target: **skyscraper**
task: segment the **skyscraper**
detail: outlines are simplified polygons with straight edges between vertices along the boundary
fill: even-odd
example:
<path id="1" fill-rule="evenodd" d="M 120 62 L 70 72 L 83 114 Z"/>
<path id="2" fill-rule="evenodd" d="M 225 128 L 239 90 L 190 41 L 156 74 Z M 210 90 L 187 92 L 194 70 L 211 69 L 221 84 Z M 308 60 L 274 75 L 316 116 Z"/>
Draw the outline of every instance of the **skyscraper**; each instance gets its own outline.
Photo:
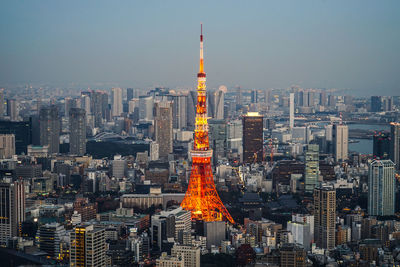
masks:
<path id="1" fill-rule="evenodd" d="M 135 97 L 134 96 L 133 88 L 127 88 L 127 102 L 128 102 Z"/>
<path id="2" fill-rule="evenodd" d="M 307 149 L 305 153 L 305 191 L 308 193 L 312 193 L 314 190 L 318 182 L 319 172 L 319 146 L 315 144 L 307 144 Z"/>
<path id="3" fill-rule="evenodd" d="M 333 126 L 332 133 L 332 137 L 333 149 L 335 161 L 339 162 L 340 161 L 344 161 L 348 159 L 348 126 L 346 125 L 338 124 L 334 124 Z"/>
<path id="4" fill-rule="evenodd" d="M 224 119 L 224 96 L 225 94 L 223 90 L 216 90 L 218 91 L 210 92 L 207 94 L 208 104 L 208 116 L 214 119 Z"/>
<path id="5" fill-rule="evenodd" d="M 393 122 L 389 125 L 391 125 L 391 134 L 390 153 L 390 158 L 393 162 L 394 163 L 397 170 L 400 170 L 400 123 L 395 123 Z"/>
<path id="6" fill-rule="evenodd" d="M 195 91 L 189 91 L 187 105 L 187 125 L 189 129 L 194 129 L 195 123 L 196 108 L 197 98 L 197 92 Z"/>
<path id="7" fill-rule="evenodd" d="M 173 102 L 172 106 L 173 110 L 172 109 L 173 119 L 173 128 L 176 129 L 181 130 L 187 127 L 187 102 L 188 98 L 187 95 L 173 95 L 172 98 Z"/>
<path id="8" fill-rule="evenodd" d="M 41 225 L 37 232 L 36 236 L 36 240 L 40 249 L 40 250 L 44 251 L 54 258 L 59 256 L 60 252 L 60 244 L 62 240 L 62 239 L 66 233 L 64 226 L 59 224 L 60 223 L 53 223 L 49 224 Z"/>
<path id="9" fill-rule="evenodd" d="M 263 159 L 263 116 L 259 115 L 259 113 L 255 112 L 251 112 L 244 116 L 243 117 L 243 162 L 247 163 L 251 163 L 255 161 L 260 163 Z"/>
<path id="10" fill-rule="evenodd" d="M 153 114 L 154 100 L 152 96 L 140 96 L 139 99 L 139 120 L 147 120 L 145 121 L 153 120 Z"/>
<path id="11" fill-rule="evenodd" d="M 120 88 L 112 88 L 112 99 L 113 103 L 112 108 L 112 116 L 119 116 L 121 115 L 123 111 L 122 96 L 122 89 Z"/>
<path id="12" fill-rule="evenodd" d="M 173 137 L 172 120 L 173 122 L 172 115 L 172 102 L 155 102 L 155 140 L 159 145 L 159 157 L 164 160 L 168 159 L 168 154 L 172 153 L 173 145 Z"/>
<path id="13" fill-rule="evenodd" d="M 213 158 L 214 164 L 216 164 L 218 160 L 226 156 L 226 123 L 224 120 L 218 119 L 213 119 L 208 121 L 209 123 L 209 134 L 210 144 L 212 145 L 213 149 Z"/>
<path id="14" fill-rule="evenodd" d="M 15 156 L 15 135 L 13 134 L 0 134 L 0 159 L 11 158 L 14 154 Z"/>
<path id="15" fill-rule="evenodd" d="M 106 267 L 106 247 L 105 232 L 104 228 L 100 229 L 94 228 L 94 225 L 90 225 L 88 226 L 79 226 L 73 229 L 70 233 L 70 239 L 71 243 L 70 248 L 70 266 L 79 267 Z"/>
<path id="16" fill-rule="evenodd" d="M 369 215 L 386 216 L 394 215 L 395 209 L 395 174 L 394 163 L 390 160 L 374 160 L 369 166 L 368 191 L 368 211 Z"/>
<path id="17" fill-rule="evenodd" d="M 52 105 L 49 107 L 41 107 L 39 118 L 40 122 L 40 145 L 49 145 L 49 153 L 59 153 L 59 142 L 60 126 L 59 111 L 57 106 Z"/>
<path id="18" fill-rule="evenodd" d="M 371 112 L 378 112 L 382 111 L 382 97 L 380 96 L 371 96 Z"/>
<path id="19" fill-rule="evenodd" d="M 373 154 L 374 158 L 384 159 L 388 159 L 390 154 L 390 147 L 391 139 L 389 134 L 385 133 L 378 133 L 373 136 Z"/>
<path id="20" fill-rule="evenodd" d="M 289 100 L 289 126 L 291 130 L 294 126 L 294 93 L 290 93 Z"/>
<path id="21" fill-rule="evenodd" d="M 86 114 L 84 109 L 75 108 L 71 108 L 69 113 L 70 133 L 70 154 L 83 156 L 86 152 L 86 118 L 85 114 Z"/>
<path id="22" fill-rule="evenodd" d="M 256 89 L 252 89 L 254 90 L 251 90 L 251 103 L 258 103 L 258 91 Z"/>
<path id="23" fill-rule="evenodd" d="M 0 89 L 0 119 L 3 119 L 4 115 L 4 110 L 5 112 L 4 105 L 4 89 Z"/>
<path id="24" fill-rule="evenodd" d="M 8 99 L 7 102 L 7 114 L 9 117 L 11 121 L 17 121 L 18 119 L 19 114 L 18 113 L 18 105 L 17 100 L 13 99 Z"/>
<path id="25" fill-rule="evenodd" d="M 327 185 L 322 185 L 315 189 L 314 192 L 314 234 L 315 240 L 317 247 L 327 249 L 329 250 L 335 248 L 335 237 L 336 215 L 336 192 L 333 186 Z"/>
<path id="26" fill-rule="evenodd" d="M 20 236 L 21 224 L 25 219 L 25 185 L 23 181 L 17 181 L 10 183 L 4 182 L 0 182 L 0 244 L 6 245 L 8 239 L 16 236 Z"/>

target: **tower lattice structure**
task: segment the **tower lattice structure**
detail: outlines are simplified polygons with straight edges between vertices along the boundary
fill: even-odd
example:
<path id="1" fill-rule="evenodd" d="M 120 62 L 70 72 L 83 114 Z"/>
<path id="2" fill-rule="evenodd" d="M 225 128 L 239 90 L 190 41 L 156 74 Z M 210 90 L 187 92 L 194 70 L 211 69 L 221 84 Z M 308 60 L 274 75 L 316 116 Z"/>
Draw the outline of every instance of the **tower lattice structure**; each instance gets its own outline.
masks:
<path id="1" fill-rule="evenodd" d="M 232 223 L 235 222 L 223 204 L 217 192 L 213 178 L 211 164 L 212 150 L 209 146 L 209 140 L 207 116 L 206 83 L 206 75 L 204 71 L 203 46 L 203 36 L 201 27 L 200 44 L 200 66 L 198 76 L 196 113 L 195 124 L 194 146 L 190 153 L 192 158 L 192 167 L 191 174 L 187 191 L 181 205 L 183 209 L 191 211 L 191 216 L 193 220 L 213 221 L 222 221 L 224 217 Z"/>

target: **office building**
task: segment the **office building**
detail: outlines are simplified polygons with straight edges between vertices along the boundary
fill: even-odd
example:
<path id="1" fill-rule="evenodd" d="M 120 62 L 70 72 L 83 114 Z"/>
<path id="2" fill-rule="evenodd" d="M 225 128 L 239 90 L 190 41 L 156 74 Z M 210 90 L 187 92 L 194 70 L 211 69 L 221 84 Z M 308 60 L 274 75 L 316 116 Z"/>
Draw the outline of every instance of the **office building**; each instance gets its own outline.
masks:
<path id="1" fill-rule="evenodd" d="M 390 158 L 393 162 L 394 163 L 397 170 L 400 170 L 400 123 L 394 123 L 394 122 L 390 124 L 391 126 L 391 132 L 390 137 L 391 135 L 390 150 Z"/>
<path id="2" fill-rule="evenodd" d="M 396 188 L 395 173 L 394 163 L 390 160 L 374 160 L 369 166 L 368 191 L 368 211 L 369 215 L 386 216 L 394 215 L 395 209 L 395 192 Z"/>
<path id="3" fill-rule="evenodd" d="M 226 239 L 226 222 L 222 221 L 216 221 L 212 222 L 204 222 L 204 236 L 206 237 L 207 243 L 207 249 L 210 249 L 212 245 L 218 247 L 221 245 L 221 241 Z"/>
<path id="4" fill-rule="evenodd" d="M 218 91 L 213 91 L 207 92 L 207 109 L 208 117 L 215 119 L 224 119 L 224 98 L 225 94 L 223 90 L 216 90 Z"/>
<path id="5" fill-rule="evenodd" d="M 185 263 L 184 265 L 184 260 L 182 255 L 177 255 L 176 257 L 172 256 L 169 256 L 166 252 L 162 252 L 161 256 L 157 259 L 156 260 L 156 266 L 159 267 L 186 267 Z"/>
<path id="6" fill-rule="evenodd" d="M 121 115 L 123 111 L 122 94 L 122 89 L 120 88 L 112 88 L 112 116 L 115 117 L 116 117 Z"/>
<path id="7" fill-rule="evenodd" d="M 324 184 L 314 190 L 314 238 L 317 247 L 330 250 L 335 247 L 335 237 L 336 215 L 336 192 L 333 186 Z"/>
<path id="8" fill-rule="evenodd" d="M 344 161 L 348 159 L 348 126 L 346 125 L 339 124 L 335 124 L 333 125 L 332 134 L 332 138 L 334 157 L 336 162 Z"/>
<path id="9" fill-rule="evenodd" d="M 187 103 L 188 99 L 187 95 L 174 95 L 170 97 L 172 100 L 172 107 L 173 127 L 175 129 L 182 130 L 186 128 L 187 126 Z"/>
<path id="10" fill-rule="evenodd" d="M 251 90 L 251 103 L 258 103 L 258 92 L 255 88 L 254 90 Z"/>
<path id="11" fill-rule="evenodd" d="M 263 159 L 263 116 L 262 116 L 255 112 L 251 112 L 244 116 L 243 117 L 243 162 L 246 163 L 261 162 Z"/>
<path id="12" fill-rule="evenodd" d="M 0 182 L 0 244 L 2 245 L 6 245 L 8 240 L 13 237 L 20 236 L 21 227 L 21 223 L 25 220 L 25 185 L 23 181 L 16 181 L 11 183 L 5 182 Z"/>
<path id="13" fill-rule="evenodd" d="M 14 155 L 16 154 L 15 145 L 15 135 L 13 134 L 0 134 L 0 159 L 5 159 L 10 158 Z"/>
<path id="14" fill-rule="evenodd" d="M 5 111 L 4 102 L 5 102 L 4 95 L 4 89 L 0 89 L 0 119 L 3 119 Z"/>
<path id="15" fill-rule="evenodd" d="M 390 147 L 391 139 L 389 134 L 379 132 L 373 136 L 373 154 L 374 158 L 383 159 L 388 159 L 390 154 Z"/>
<path id="16" fill-rule="evenodd" d="M 106 267 L 106 248 L 105 229 L 100 229 L 94 228 L 94 225 L 86 226 L 81 225 L 74 228 L 70 233 L 70 266 L 83 267 Z"/>
<path id="17" fill-rule="evenodd" d="M 184 264 L 185 267 L 200 267 L 200 247 L 177 245 L 175 244 L 171 250 L 171 256 L 174 257 L 179 257 L 179 255 L 183 256 Z"/>
<path id="18" fill-rule="evenodd" d="M 127 88 L 127 102 L 128 102 L 135 97 L 134 94 L 134 89 L 132 88 Z"/>
<path id="19" fill-rule="evenodd" d="M 70 154 L 82 156 L 86 153 L 86 114 L 84 109 L 75 108 L 71 108 L 69 113 L 70 133 Z"/>
<path id="20" fill-rule="evenodd" d="M 227 147 L 229 151 L 239 153 L 237 154 L 242 154 L 242 150 L 243 148 L 242 143 L 243 133 L 243 129 L 242 120 L 233 120 L 228 122 L 226 126 L 227 140 Z"/>
<path id="21" fill-rule="evenodd" d="M 168 159 L 168 154 L 172 153 L 173 145 L 173 131 L 172 126 L 173 122 L 172 115 L 172 102 L 156 102 L 155 105 L 155 140 L 159 146 L 159 158 L 164 160 Z"/>
<path id="22" fill-rule="evenodd" d="M 306 261 L 307 260 L 307 256 L 306 252 L 304 248 L 298 244 L 293 244 L 288 243 L 281 245 L 283 246 L 279 249 L 280 255 L 280 267 L 305 267 L 307 266 Z"/>
<path id="23" fill-rule="evenodd" d="M 291 130 L 294 126 L 294 93 L 290 93 L 289 98 L 289 126 Z"/>
<path id="24" fill-rule="evenodd" d="M 112 163 L 112 173 L 113 177 L 120 178 L 126 177 L 125 176 L 127 165 L 126 160 L 121 157 L 121 155 L 115 155 L 113 160 Z"/>
<path id="25" fill-rule="evenodd" d="M 59 153 L 59 146 L 60 126 L 59 111 L 57 106 L 53 105 L 49 107 L 42 107 L 40 110 L 39 121 L 40 119 L 40 143 L 42 146 L 47 145 L 49 146 L 49 153 Z"/>
<path id="26" fill-rule="evenodd" d="M 65 238 L 66 232 L 64 226 L 57 223 L 52 223 L 50 224 L 41 225 L 38 230 L 36 236 L 36 241 L 40 250 L 45 251 L 50 257 L 54 258 L 58 258 L 61 252 L 61 246 L 64 236 Z"/>
<path id="27" fill-rule="evenodd" d="M 153 120 L 153 114 L 154 100 L 152 96 L 140 96 L 139 99 L 139 120 L 143 120 L 148 121 Z"/>
<path id="28" fill-rule="evenodd" d="M 187 119 L 187 123 L 188 129 L 194 129 L 195 123 L 196 108 L 197 100 L 197 91 L 189 91 L 188 97 L 187 100 L 187 113 L 186 115 Z"/>
<path id="29" fill-rule="evenodd" d="M 308 144 L 307 147 L 305 154 L 305 191 L 308 193 L 313 193 L 314 189 L 317 185 L 318 184 L 319 172 L 319 146 L 315 144 Z"/>
<path id="30" fill-rule="evenodd" d="M 216 164 L 218 160 L 224 158 L 226 155 L 226 123 L 224 120 L 214 119 L 210 119 L 209 121 L 208 119 L 209 129 L 209 139 L 210 145 L 213 149 L 213 160 L 214 164 Z"/>
<path id="31" fill-rule="evenodd" d="M 382 110 L 382 97 L 380 96 L 371 96 L 371 112 L 381 112 Z"/>
<path id="32" fill-rule="evenodd" d="M 17 100 L 13 99 L 8 99 L 7 102 L 7 114 L 9 117 L 11 122 L 12 121 L 17 121 L 19 116 L 18 105 L 18 104 Z"/>

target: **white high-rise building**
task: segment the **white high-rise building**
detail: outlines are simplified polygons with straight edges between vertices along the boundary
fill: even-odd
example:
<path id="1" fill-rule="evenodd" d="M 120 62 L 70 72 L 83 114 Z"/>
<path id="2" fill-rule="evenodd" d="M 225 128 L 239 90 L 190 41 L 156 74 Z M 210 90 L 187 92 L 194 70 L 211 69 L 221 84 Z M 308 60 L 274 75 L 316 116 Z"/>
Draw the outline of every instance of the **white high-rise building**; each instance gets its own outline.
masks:
<path id="1" fill-rule="evenodd" d="M 153 113 L 154 101 L 153 97 L 149 96 L 140 96 L 139 99 L 139 120 L 147 120 L 145 121 L 153 120 Z"/>
<path id="2" fill-rule="evenodd" d="M 122 93 L 122 89 L 120 88 L 112 88 L 112 99 L 113 103 L 112 108 L 112 116 L 119 116 L 122 114 L 123 110 Z"/>
<path id="3" fill-rule="evenodd" d="M 395 194 L 396 188 L 395 171 L 395 167 L 394 163 L 390 160 L 374 160 L 369 166 L 368 193 L 368 211 L 369 215 L 382 216 L 389 216 L 394 215 L 395 211 Z"/>
<path id="4" fill-rule="evenodd" d="M 335 161 L 339 162 L 340 161 L 344 161 L 348 159 L 348 126 L 346 125 L 339 124 L 335 124 L 333 125 L 332 134 L 333 150 L 335 159 Z"/>

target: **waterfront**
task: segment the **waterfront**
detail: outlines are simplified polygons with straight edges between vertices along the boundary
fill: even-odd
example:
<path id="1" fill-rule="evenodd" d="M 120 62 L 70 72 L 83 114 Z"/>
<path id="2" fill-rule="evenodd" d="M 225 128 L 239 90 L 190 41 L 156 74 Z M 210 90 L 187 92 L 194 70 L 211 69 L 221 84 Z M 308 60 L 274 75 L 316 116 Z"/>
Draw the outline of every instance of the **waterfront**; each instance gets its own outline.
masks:
<path id="1" fill-rule="evenodd" d="M 371 139 L 352 139 L 359 142 L 355 143 L 349 143 L 349 151 L 353 151 L 357 152 L 361 154 L 372 154 L 373 152 L 373 140 Z M 348 124 L 349 130 L 354 129 L 368 130 L 372 130 L 377 132 L 388 131 L 390 130 L 390 126 L 388 125 L 365 124 L 364 124 Z"/>

